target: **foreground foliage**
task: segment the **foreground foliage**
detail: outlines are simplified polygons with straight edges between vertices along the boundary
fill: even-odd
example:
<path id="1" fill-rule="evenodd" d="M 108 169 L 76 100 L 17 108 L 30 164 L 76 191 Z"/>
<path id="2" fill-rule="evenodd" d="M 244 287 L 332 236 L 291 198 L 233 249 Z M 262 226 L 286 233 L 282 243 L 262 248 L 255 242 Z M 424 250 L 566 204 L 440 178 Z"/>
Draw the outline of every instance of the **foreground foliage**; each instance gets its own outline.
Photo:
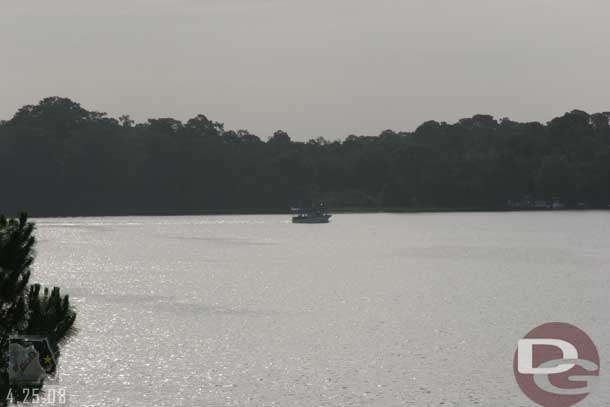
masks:
<path id="1" fill-rule="evenodd" d="M 60 289 L 56 287 L 50 292 L 45 288 L 42 293 L 40 284 L 30 284 L 31 266 L 34 260 L 34 252 L 35 238 L 33 234 L 35 227 L 33 223 L 28 221 L 26 215 L 22 214 L 19 219 L 10 219 L 0 216 L 0 371 L 0 406 L 5 399 L 9 389 L 8 378 L 8 341 L 10 335 L 39 335 L 47 338 L 55 355 L 59 357 L 59 346 L 74 333 L 74 325 L 76 314 L 70 305 L 69 296 L 60 296 Z M 24 393 L 14 391 L 13 396 L 17 398 Z"/>

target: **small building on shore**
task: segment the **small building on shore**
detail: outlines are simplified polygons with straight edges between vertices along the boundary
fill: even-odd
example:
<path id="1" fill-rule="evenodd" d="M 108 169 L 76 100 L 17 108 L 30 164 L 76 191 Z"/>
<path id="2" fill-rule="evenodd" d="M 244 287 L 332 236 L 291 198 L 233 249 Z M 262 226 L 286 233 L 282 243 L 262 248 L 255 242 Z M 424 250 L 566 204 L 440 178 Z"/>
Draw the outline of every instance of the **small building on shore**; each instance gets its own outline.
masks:
<path id="1" fill-rule="evenodd" d="M 545 210 L 556 209 L 565 209 L 565 204 L 561 202 L 560 197 L 553 197 L 552 200 L 538 199 L 533 198 L 529 196 L 524 196 L 519 199 L 515 200 L 507 200 L 507 206 L 509 209 L 522 210 L 535 209 L 540 210 L 547 209 Z"/>

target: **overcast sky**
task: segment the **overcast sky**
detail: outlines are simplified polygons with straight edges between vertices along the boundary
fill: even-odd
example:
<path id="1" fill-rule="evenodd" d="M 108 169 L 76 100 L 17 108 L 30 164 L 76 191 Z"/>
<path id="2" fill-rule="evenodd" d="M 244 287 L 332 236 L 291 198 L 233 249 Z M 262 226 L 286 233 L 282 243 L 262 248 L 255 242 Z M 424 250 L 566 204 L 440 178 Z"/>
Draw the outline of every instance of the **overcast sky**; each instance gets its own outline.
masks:
<path id="1" fill-rule="evenodd" d="M 293 138 L 302 140 L 322 136 L 333 139 L 354 134 L 377 135 L 382 129 L 411 130 L 427 119 L 451 122 L 480 112 L 520 120 L 546 120 L 576 107 L 592 112 L 610 110 L 610 0 L 39 0 L 0 0 L 0 118 L 9 119 L 18 107 L 54 95 L 70 97 L 89 109 L 104 111 L 114 116 L 129 114 L 139 122 L 151 117 L 173 117 L 184 120 L 201 112 L 233 129 L 248 129 L 265 139 L 276 129 L 285 129 Z"/>

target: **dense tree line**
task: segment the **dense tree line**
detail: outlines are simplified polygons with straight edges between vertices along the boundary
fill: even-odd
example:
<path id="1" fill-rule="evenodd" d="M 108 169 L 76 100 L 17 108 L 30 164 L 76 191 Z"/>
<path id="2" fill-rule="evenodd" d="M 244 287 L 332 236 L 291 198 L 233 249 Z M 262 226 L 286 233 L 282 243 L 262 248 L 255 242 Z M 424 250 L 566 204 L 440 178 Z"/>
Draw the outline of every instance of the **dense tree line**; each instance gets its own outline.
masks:
<path id="1" fill-rule="evenodd" d="M 199 115 L 185 122 L 169 118 L 159 118 L 136 124 L 127 116 L 112 118 L 103 113 L 87 110 L 69 99 L 52 97 L 19 109 L 12 118 L 0 123 L 0 174 L 4 175 L 0 204 L 1 211 L 12 213 L 26 207 L 36 216 L 55 215 L 174 213 L 195 213 L 209 211 L 285 211 L 291 206 L 323 199 L 333 208 L 503 208 L 508 200 L 529 196 L 536 200 L 557 197 L 570 206 L 584 201 L 590 207 L 607 207 L 610 200 L 610 112 L 591 114 L 576 110 L 543 124 L 535 122 L 525 123 L 479 115 L 452 123 L 427 121 L 412 132 L 385 131 L 375 137 L 350 135 L 341 142 L 315 138 L 307 142 L 294 142 L 285 131 L 278 131 L 265 141 L 245 130 L 226 130 L 222 124 Z"/>

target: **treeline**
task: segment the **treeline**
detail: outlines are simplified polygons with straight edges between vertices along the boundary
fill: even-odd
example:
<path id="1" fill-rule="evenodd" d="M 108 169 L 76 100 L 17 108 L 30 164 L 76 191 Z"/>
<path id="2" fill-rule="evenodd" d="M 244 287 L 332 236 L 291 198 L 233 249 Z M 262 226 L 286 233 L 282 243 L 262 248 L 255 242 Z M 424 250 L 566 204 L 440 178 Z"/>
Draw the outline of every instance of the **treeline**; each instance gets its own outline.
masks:
<path id="1" fill-rule="evenodd" d="M 3 177 L 0 195 L 0 211 L 8 214 L 27 209 L 35 216 L 175 213 L 285 211 L 292 205 L 303 205 L 311 201 L 325 200 L 331 208 L 504 208 L 508 201 L 528 196 L 535 200 L 557 197 L 569 207 L 584 203 L 590 207 L 607 207 L 610 202 L 610 112 L 591 114 L 576 110 L 546 123 L 521 123 L 480 114 L 451 124 L 433 121 L 425 122 L 413 132 L 385 131 L 375 137 L 350 135 L 341 142 L 315 138 L 307 142 L 293 142 L 286 132 L 278 131 L 265 141 L 245 130 L 226 130 L 222 124 L 199 115 L 183 123 L 171 118 L 159 118 L 136 124 L 127 116 L 112 119 L 103 113 L 87 110 L 69 99 L 54 97 L 20 108 L 11 119 L 0 123 L 0 173 Z"/>

